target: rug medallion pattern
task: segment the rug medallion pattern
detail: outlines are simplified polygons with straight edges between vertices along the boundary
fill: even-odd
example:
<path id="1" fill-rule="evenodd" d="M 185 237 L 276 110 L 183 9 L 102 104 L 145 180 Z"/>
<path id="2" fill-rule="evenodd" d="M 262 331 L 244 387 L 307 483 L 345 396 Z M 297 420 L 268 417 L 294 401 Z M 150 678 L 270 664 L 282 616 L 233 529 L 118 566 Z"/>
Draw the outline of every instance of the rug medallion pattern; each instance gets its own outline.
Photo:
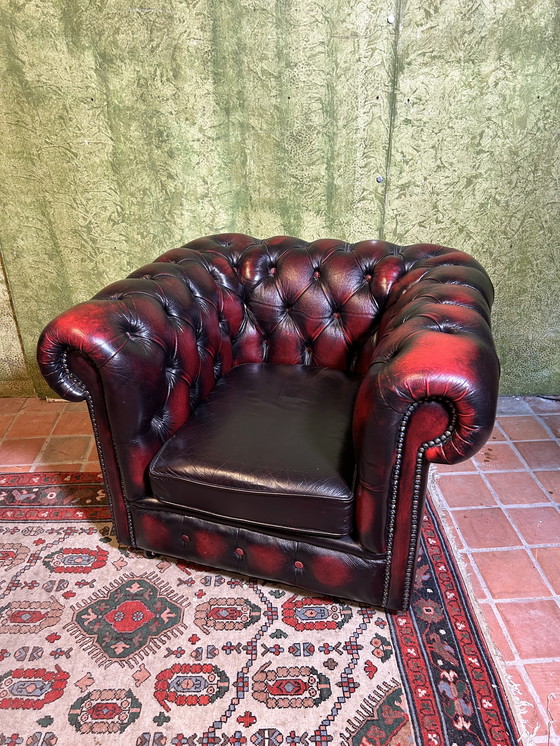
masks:
<path id="1" fill-rule="evenodd" d="M 17 474 L 0 476 L 0 746 L 104 746 L 118 735 L 121 743 L 136 746 L 444 746 L 511 746 L 516 740 L 507 705 L 434 514 L 426 514 L 411 613 L 392 615 L 346 601 L 294 593 L 293 589 L 227 574 L 165 558 L 147 559 L 140 553 L 119 548 L 114 539 L 106 497 L 98 474 Z"/>

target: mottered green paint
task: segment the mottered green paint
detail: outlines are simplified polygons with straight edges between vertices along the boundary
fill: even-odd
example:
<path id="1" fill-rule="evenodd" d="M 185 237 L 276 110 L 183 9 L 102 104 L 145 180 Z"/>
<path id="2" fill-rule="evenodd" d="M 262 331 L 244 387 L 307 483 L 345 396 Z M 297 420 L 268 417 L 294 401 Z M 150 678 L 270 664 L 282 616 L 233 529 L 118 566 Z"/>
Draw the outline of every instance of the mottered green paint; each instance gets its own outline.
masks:
<path id="1" fill-rule="evenodd" d="M 0 265 L 0 396 L 34 396 L 34 392 L 23 353 L 14 316 L 9 293 L 4 274 Z"/>
<path id="2" fill-rule="evenodd" d="M 11 381 L 47 393 L 34 362 L 37 334 L 53 316 L 168 249 L 198 235 L 234 230 L 262 237 L 286 232 L 310 240 L 327 235 L 352 240 L 380 236 L 400 242 L 433 241 L 468 250 L 484 262 L 496 285 L 495 335 L 503 363 L 503 393 L 550 393 L 558 389 L 558 326 L 554 297 L 558 282 L 558 153 L 554 151 L 558 117 L 558 13 L 553 0 L 500 0 L 484 6 L 472 1 L 398 2 L 319 0 L 157 0 L 135 5 L 121 0 L 5 0 L 0 3 L 0 200 L 0 246 L 11 295 L 0 293 L 2 332 L 0 382 Z M 15 391 L 1 383 L 0 394 Z"/>
<path id="3" fill-rule="evenodd" d="M 429 240 L 463 249 L 477 257 L 489 272 L 497 290 L 492 323 L 502 366 L 502 393 L 558 393 L 560 389 L 560 154 L 558 131 L 560 119 L 560 8 L 554 0 L 496 0 L 488 4 L 461 0 L 409 0 L 398 41 L 398 59 L 390 167 L 384 229 L 386 235 L 402 243 Z"/>

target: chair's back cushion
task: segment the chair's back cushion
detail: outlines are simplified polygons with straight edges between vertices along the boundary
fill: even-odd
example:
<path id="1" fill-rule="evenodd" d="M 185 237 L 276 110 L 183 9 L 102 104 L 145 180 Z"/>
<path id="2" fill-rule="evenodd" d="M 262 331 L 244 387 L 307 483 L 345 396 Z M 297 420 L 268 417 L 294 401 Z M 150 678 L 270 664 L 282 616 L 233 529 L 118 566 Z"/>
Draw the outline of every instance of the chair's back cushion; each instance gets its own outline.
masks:
<path id="1" fill-rule="evenodd" d="M 349 371 L 360 369 L 360 350 L 374 334 L 391 288 L 407 270 L 407 262 L 398 246 L 382 241 L 364 241 L 354 244 L 328 239 L 308 243 L 300 239 L 282 236 L 262 241 L 241 234 L 224 234 L 197 239 L 168 253 L 130 276 L 165 280 L 161 263 L 174 263 L 206 317 L 216 315 L 221 332 L 219 340 L 206 340 L 206 348 L 219 342 L 219 349 L 209 349 L 214 360 L 223 370 L 240 363 L 265 362 L 284 364 L 310 364 Z"/>

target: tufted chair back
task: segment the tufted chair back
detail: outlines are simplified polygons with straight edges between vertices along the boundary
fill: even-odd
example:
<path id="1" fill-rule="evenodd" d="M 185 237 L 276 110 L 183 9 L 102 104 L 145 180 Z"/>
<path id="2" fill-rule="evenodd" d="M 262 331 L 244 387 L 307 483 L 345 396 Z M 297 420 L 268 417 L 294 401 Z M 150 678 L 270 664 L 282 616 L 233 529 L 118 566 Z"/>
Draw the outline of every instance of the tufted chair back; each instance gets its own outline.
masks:
<path id="1" fill-rule="evenodd" d="M 378 241 L 370 241 L 352 245 L 333 240 L 322 240 L 311 243 L 285 237 L 274 238 L 265 242 L 256 242 L 246 237 L 239 237 L 234 241 L 220 244 L 213 238 L 195 241 L 183 248 L 164 255 L 159 261 L 174 261 L 191 276 L 193 263 L 202 265 L 215 281 L 223 309 L 234 363 L 261 362 L 292 364 L 311 364 L 352 371 L 356 366 L 358 350 L 374 331 L 391 287 L 404 271 L 404 261 L 397 246 Z"/>
<path id="2" fill-rule="evenodd" d="M 244 235 L 235 234 L 201 238 L 167 253 L 96 295 L 95 300 L 124 300 L 122 330 L 129 339 L 148 344 L 150 331 L 134 311 L 134 295 L 151 296 L 157 300 L 175 333 L 176 344 L 169 350 L 166 365 L 171 386 L 186 371 L 192 397 L 196 402 L 200 390 L 206 392 L 220 374 L 234 365 L 250 362 L 267 362 L 283 364 L 309 364 L 363 373 L 367 370 L 380 319 L 389 302 L 391 291 L 406 274 L 401 292 L 425 277 L 434 256 L 440 279 L 432 271 L 430 279 L 443 283 L 441 253 L 449 252 L 454 267 L 468 255 L 441 247 L 422 245 L 403 248 L 383 241 L 364 241 L 354 244 L 328 239 L 307 243 L 301 240 L 282 236 L 261 242 Z M 189 370 L 190 351 L 194 343 L 203 362 L 199 372 Z"/>
<path id="3" fill-rule="evenodd" d="M 311 243 L 281 236 L 262 243 L 245 235 L 230 237 L 212 237 L 196 240 L 179 249 L 168 252 L 153 263 L 132 274 L 129 279 L 105 290 L 95 297 L 121 299 L 135 291 L 152 291 L 161 301 L 171 318 L 180 324 L 186 293 L 193 293 L 201 312 L 197 343 L 206 349 L 218 373 L 223 367 L 250 362 L 265 362 L 289 364 L 311 364 L 350 371 L 359 366 L 358 354 L 364 343 L 375 331 L 392 286 L 406 270 L 405 260 L 397 246 L 380 241 L 366 241 L 353 245 L 333 240 L 322 240 Z M 130 282 L 133 278 L 151 280 L 151 286 Z"/>

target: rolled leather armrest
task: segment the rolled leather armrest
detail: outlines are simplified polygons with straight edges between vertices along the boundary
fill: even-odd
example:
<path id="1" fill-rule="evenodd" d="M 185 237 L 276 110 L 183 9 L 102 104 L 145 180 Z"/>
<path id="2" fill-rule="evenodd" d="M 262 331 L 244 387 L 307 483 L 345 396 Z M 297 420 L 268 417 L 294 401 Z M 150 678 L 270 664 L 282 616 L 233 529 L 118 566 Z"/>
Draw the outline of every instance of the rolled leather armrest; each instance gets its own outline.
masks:
<path id="1" fill-rule="evenodd" d="M 49 385 L 64 398 L 74 401 L 86 399 L 90 410 L 101 463 L 109 491 L 118 539 L 124 543 L 135 546 L 126 504 L 151 494 L 148 479 L 149 463 L 165 441 L 186 421 L 193 406 L 210 391 L 221 371 L 231 366 L 230 354 L 222 349 L 222 339 L 216 309 L 192 291 L 176 264 L 166 262 L 148 265 L 127 279 L 109 286 L 90 301 L 80 304 L 58 316 L 44 330 L 38 343 L 38 364 Z M 208 281 L 207 295 L 214 292 L 215 283 Z"/>
<path id="2" fill-rule="evenodd" d="M 494 423 L 498 391 L 499 367 L 489 323 L 493 289 L 487 275 L 477 262 L 465 253 L 441 248 L 441 255 L 417 262 L 393 289 L 371 355 L 369 368 L 359 390 L 354 411 L 354 443 L 358 461 L 358 481 L 356 515 L 357 532 L 364 546 L 372 551 L 386 551 L 389 532 L 387 526 L 391 511 L 390 496 L 398 494 L 398 476 L 407 473 L 406 459 L 426 465 L 425 472 L 414 477 L 417 485 L 427 477 L 427 462 L 454 463 L 471 457 L 486 442 Z M 414 453 L 405 441 L 407 427 L 413 415 L 416 419 Z M 440 415 L 434 418 L 434 407 L 422 406 L 433 402 L 439 403 Z"/>

